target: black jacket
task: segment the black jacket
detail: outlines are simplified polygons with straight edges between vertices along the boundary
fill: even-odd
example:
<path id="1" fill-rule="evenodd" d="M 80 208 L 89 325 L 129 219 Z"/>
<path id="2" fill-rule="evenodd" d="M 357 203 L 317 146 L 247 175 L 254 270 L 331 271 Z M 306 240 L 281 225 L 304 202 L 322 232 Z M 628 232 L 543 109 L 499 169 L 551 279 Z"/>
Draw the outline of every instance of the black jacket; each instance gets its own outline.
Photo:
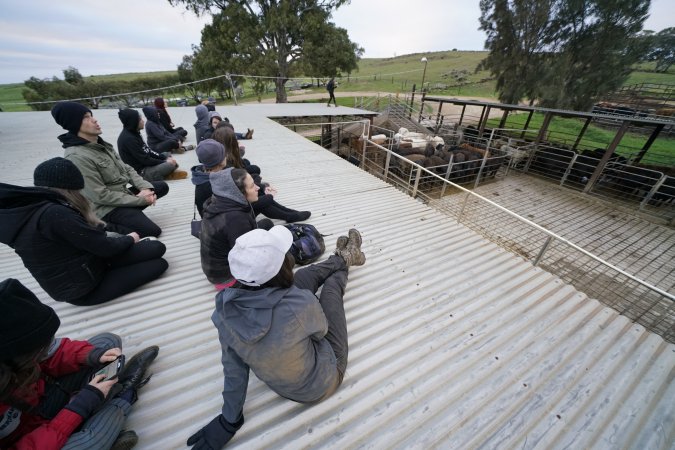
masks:
<path id="1" fill-rule="evenodd" d="M 202 268 L 208 280 L 212 283 L 225 283 L 231 279 L 228 258 L 229 252 L 233 247 L 237 238 L 243 234 L 257 228 L 254 212 L 251 206 L 235 185 L 231 177 L 231 169 L 226 169 L 211 176 L 224 176 L 227 181 L 226 192 L 221 192 L 222 195 L 214 195 L 204 203 L 203 216 L 200 239 L 201 245 L 200 251 Z"/>
<path id="2" fill-rule="evenodd" d="M 94 289 L 100 282 L 108 266 L 106 259 L 120 254 L 135 244 L 133 238 L 128 236 L 109 238 L 103 229 L 90 226 L 77 210 L 69 206 L 64 197 L 49 189 L 33 187 L 21 187 L 0 183 L 0 242 L 12 247 L 21 258 L 24 264 L 48 295 L 58 301 L 67 301 L 81 298 Z"/>
<path id="3" fill-rule="evenodd" d="M 140 117 L 139 113 L 135 110 L 131 109 L 124 109 L 118 114 L 123 125 L 123 129 L 118 138 L 118 149 L 121 159 L 127 164 L 131 166 L 140 174 L 145 167 L 154 166 L 166 161 L 166 157 L 147 146 L 138 129 L 138 124 Z"/>
<path id="4" fill-rule="evenodd" d="M 192 175 L 191 180 L 195 187 L 195 194 L 194 199 L 196 207 L 200 217 L 203 217 L 204 204 L 212 195 L 212 190 L 209 178 L 209 172 L 206 172 L 203 165 L 192 166 L 191 171 Z"/>
<path id="5" fill-rule="evenodd" d="M 154 106 L 145 106 L 142 110 L 147 120 L 145 128 L 149 147 L 154 149 L 163 142 L 169 140 L 178 140 L 178 138 L 165 129 L 159 122 L 159 117 L 157 110 Z"/>

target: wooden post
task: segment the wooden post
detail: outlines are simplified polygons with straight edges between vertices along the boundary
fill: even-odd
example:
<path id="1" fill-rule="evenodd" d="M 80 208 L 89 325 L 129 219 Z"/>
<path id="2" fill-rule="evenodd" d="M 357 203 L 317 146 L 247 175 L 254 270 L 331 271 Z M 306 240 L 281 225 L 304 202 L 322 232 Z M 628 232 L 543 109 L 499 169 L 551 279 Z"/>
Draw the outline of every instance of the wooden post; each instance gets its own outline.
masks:
<path id="1" fill-rule="evenodd" d="M 572 150 L 576 151 L 576 149 L 579 144 L 589 125 L 593 118 L 589 117 L 584 124 L 581 130 L 580 131 L 578 136 L 572 148 Z"/>
<path id="2" fill-rule="evenodd" d="M 437 134 L 442 123 L 441 118 L 442 118 L 441 111 L 442 113 L 442 108 L 444 104 L 444 102 L 442 101 L 440 101 L 437 116 L 436 123 L 436 127 L 434 133 Z"/>
<path id="3" fill-rule="evenodd" d="M 599 178 L 606 164 L 614 152 L 624 135 L 630 125 L 630 121 L 624 120 L 612 141 L 599 162 L 595 170 L 583 190 L 583 193 L 588 193 Z"/>
<path id="4" fill-rule="evenodd" d="M 640 162 L 645 155 L 664 127 L 664 124 L 657 125 L 652 133 L 644 145 L 633 162 L 633 164 Z"/>
<path id="5" fill-rule="evenodd" d="M 487 106 L 486 112 L 484 106 L 484 118 L 482 115 L 481 120 L 481 121 L 478 132 L 478 139 L 482 138 L 485 127 L 487 122 L 489 118 L 489 114 L 491 110 L 491 106 Z"/>
<path id="6" fill-rule="evenodd" d="M 458 124 L 459 127 L 462 124 L 464 115 L 465 114 L 466 106 L 468 105 L 464 104 L 462 108 L 462 110 Z"/>
<path id="7" fill-rule="evenodd" d="M 534 110 L 531 110 L 525 123 L 520 138 L 523 139 L 527 130 L 528 130 L 531 119 L 534 113 Z"/>
<path id="8" fill-rule="evenodd" d="M 412 110 L 413 106 L 416 88 L 416 84 L 413 84 L 412 90 L 412 94 L 411 99 L 409 111 L 409 119 L 411 119 Z"/>
<path id="9" fill-rule="evenodd" d="M 508 115 L 510 111 L 507 109 L 505 109 L 499 124 L 498 128 L 502 129 L 505 128 L 506 120 L 507 122 Z"/>
<path id="10" fill-rule="evenodd" d="M 546 112 L 544 118 L 543 122 L 535 141 L 534 146 L 534 150 L 530 156 L 524 168 L 524 172 L 528 172 L 532 161 L 537 150 L 539 145 L 545 136 L 553 116 L 551 112 Z"/>
<path id="11" fill-rule="evenodd" d="M 422 119 L 423 112 L 426 93 L 423 88 L 422 93 L 421 104 L 419 116 L 418 121 L 418 123 L 420 123 Z"/>

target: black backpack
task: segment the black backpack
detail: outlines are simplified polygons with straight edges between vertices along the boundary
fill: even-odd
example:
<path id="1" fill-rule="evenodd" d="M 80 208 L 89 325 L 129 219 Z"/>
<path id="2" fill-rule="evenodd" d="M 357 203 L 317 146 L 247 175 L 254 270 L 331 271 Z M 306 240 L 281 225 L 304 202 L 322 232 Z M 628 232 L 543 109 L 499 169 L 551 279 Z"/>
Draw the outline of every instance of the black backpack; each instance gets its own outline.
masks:
<path id="1" fill-rule="evenodd" d="M 307 224 L 296 224 L 290 223 L 285 225 L 293 235 L 293 242 L 290 251 L 298 265 L 304 265 L 309 264 L 317 260 L 325 252 L 325 245 L 323 237 L 313 225 Z"/>

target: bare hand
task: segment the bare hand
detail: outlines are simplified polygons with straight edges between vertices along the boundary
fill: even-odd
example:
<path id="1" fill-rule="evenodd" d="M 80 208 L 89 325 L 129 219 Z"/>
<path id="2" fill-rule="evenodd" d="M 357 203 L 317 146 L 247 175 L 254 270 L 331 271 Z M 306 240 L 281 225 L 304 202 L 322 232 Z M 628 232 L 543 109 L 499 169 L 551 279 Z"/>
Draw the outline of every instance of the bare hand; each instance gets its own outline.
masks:
<path id="1" fill-rule="evenodd" d="M 103 375 L 98 375 L 90 381 L 89 385 L 97 389 L 103 393 L 104 397 L 107 397 L 112 386 L 117 382 L 117 378 L 113 379 L 104 381 L 102 380 L 106 377 Z"/>
<path id="2" fill-rule="evenodd" d="M 110 348 L 112 349 L 108 349 L 103 355 L 102 354 L 99 360 L 100 363 L 107 363 L 113 361 L 119 357 L 122 353 L 122 350 L 119 348 Z"/>
<path id="3" fill-rule="evenodd" d="M 126 235 L 133 237 L 132 238 L 134 239 L 134 243 L 138 243 L 140 239 L 140 238 L 139 234 L 135 232 L 132 232 Z"/>
<path id="4" fill-rule="evenodd" d="M 177 161 L 172 157 L 167 157 L 166 161 L 174 165 L 175 166 L 177 166 Z"/>
<path id="5" fill-rule="evenodd" d="M 148 189 L 143 189 L 135 196 L 139 197 L 144 198 L 149 205 L 154 205 L 156 201 L 156 195 L 152 190 Z"/>

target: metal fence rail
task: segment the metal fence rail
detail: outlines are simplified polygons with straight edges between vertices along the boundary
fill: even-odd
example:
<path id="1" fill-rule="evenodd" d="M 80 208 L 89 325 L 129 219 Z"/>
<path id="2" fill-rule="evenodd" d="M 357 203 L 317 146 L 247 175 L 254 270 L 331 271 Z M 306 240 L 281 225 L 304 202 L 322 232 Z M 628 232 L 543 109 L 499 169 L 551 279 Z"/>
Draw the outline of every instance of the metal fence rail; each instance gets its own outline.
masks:
<path id="1" fill-rule="evenodd" d="M 331 125 L 333 135 L 337 135 L 335 128 L 340 129 L 341 138 L 331 140 L 331 149 L 360 167 L 392 184 L 402 191 L 427 202 L 432 206 L 493 242 L 557 276 L 593 298 L 597 299 L 670 342 L 675 342 L 675 296 L 632 275 L 626 271 L 596 256 L 557 234 L 467 189 L 452 179 L 453 173 L 457 178 L 459 170 L 466 170 L 465 166 L 452 162 L 443 167 L 445 174 L 437 167 L 426 168 L 378 143 L 366 138 L 370 130 L 367 121 Z M 553 153 L 546 158 L 558 162 L 565 160 L 566 164 L 559 172 L 560 180 L 569 175 L 567 170 L 574 157 Z M 487 158 L 481 161 L 483 170 L 488 166 Z M 447 194 L 458 194 L 451 197 L 455 201 L 447 201 Z M 542 166 L 545 155 L 541 155 L 539 160 Z M 390 130 L 372 129 L 376 133 Z M 508 160 L 508 155 L 495 156 Z M 474 183 L 481 177 L 477 175 L 473 179 Z M 537 165 L 534 157 L 530 165 Z M 297 130 L 303 125 L 295 124 Z"/>

